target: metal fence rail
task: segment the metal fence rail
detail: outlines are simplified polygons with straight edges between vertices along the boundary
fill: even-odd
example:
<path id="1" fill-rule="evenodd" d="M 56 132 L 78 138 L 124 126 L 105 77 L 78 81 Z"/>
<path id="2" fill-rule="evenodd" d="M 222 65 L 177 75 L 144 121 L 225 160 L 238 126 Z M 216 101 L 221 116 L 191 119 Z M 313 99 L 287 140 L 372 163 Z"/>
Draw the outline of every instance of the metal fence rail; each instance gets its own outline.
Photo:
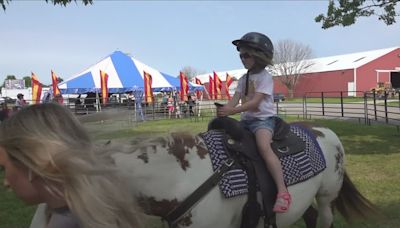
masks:
<path id="1" fill-rule="evenodd" d="M 378 98 L 375 93 L 364 92 L 363 97 L 357 98 L 351 97 L 347 97 L 348 91 L 339 91 L 335 92 L 318 92 L 306 93 L 301 102 L 279 101 L 275 101 L 277 114 L 281 116 L 297 116 L 304 119 L 319 118 L 331 118 L 354 119 L 366 124 L 377 123 L 382 123 L 400 126 L 400 96 L 390 97 L 386 94 Z M 217 100 L 209 100 L 197 101 L 190 112 L 188 105 L 181 102 L 177 114 L 177 104 L 173 112 L 169 112 L 168 108 L 166 104 L 154 103 L 146 105 L 143 104 L 139 105 L 134 103 L 109 103 L 106 105 L 97 105 L 93 102 L 92 106 L 78 106 L 69 100 L 64 103 L 78 114 L 85 114 L 93 112 L 108 110 L 113 110 L 119 112 L 129 111 L 129 121 L 136 122 L 146 120 L 169 119 L 178 119 L 189 118 L 195 121 L 206 119 L 208 120 L 216 116 L 216 111 L 214 103 Z M 219 103 L 226 103 L 226 100 L 220 100 Z M 360 93 L 360 91 L 354 91 Z"/>
<path id="2" fill-rule="evenodd" d="M 381 123 L 400 126 L 400 95 L 396 94 L 395 96 L 386 94 L 378 96 L 373 92 L 364 92 L 356 91 L 352 93 L 363 94 L 363 97 L 356 98 L 352 97 L 347 97 L 348 91 L 338 91 L 336 92 L 314 92 L 306 93 L 301 102 L 279 101 L 275 102 L 277 114 L 281 116 L 297 116 L 298 118 L 309 119 L 313 118 L 354 119 L 366 124 Z M 149 104 L 138 104 L 134 102 L 110 102 L 105 105 L 95 100 L 85 99 L 85 102 L 76 102 L 77 98 L 66 98 L 63 103 L 78 115 L 84 115 L 96 112 L 105 111 L 114 112 L 116 117 L 112 120 L 118 122 L 122 125 L 127 122 L 132 123 L 148 120 L 169 119 L 189 119 L 194 121 L 205 120 L 209 120 L 216 116 L 215 100 L 208 100 L 196 101 L 194 106 L 191 109 L 186 102 L 181 102 L 177 103 L 173 111 L 169 111 L 167 105 L 157 102 Z M 220 103 L 226 103 L 226 100 L 219 100 Z M 9 104 L 9 109 L 12 109 L 13 104 Z"/>
<path id="3" fill-rule="evenodd" d="M 276 103 L 277 107 L 278 113 L 285 115 L 302 115 L 304 119 L 315 118 L 334 118 L 357 119 L 364 122 L 366 124 L 370 124 L 374 122 L 400 126 L 400 95 L 398 94 L 390 96 L 386 93 L 378 98 L 375 92 L 363 92 L 363 97 L 358 101 L 354 101 L 354 99 L 343 95 L 349 93 L 346 91 L 339 91 L 337 92 L 320 92 L 306 93 L 303 98 L 302 109 L 298 103 Z M 339 102 L 332 102 L 333 99 Z M 359 93 L 361 91 L 354 91 Z"/>

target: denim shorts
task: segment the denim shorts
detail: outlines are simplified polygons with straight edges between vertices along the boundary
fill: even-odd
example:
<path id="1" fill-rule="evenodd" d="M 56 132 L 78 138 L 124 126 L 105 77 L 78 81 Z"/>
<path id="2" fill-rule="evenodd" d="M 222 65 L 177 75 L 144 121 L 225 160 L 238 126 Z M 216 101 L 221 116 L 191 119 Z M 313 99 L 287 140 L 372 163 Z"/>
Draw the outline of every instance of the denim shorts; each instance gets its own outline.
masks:
<path id="1" fill-rule="evenodd" d="M 260 118 L 256 118 L 248 120 L 241 120 L 240 122 L 244 128 L 248 129 L 249 130 L 254 134 L 255 134 L 257 130 L 262 129 L 266 129 L 270 131 L 273 136 L 273 134 L 275 126 L 275 116 L 271 116 L 271 117 Z"/>

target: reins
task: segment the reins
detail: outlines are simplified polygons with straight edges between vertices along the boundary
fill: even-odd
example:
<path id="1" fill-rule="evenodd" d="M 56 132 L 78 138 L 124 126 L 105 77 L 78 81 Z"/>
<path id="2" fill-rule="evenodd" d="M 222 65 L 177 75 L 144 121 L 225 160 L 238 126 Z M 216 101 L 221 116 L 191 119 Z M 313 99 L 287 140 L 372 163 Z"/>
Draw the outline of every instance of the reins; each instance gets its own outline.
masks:
<path id="1" fill-rule="evenodd" d="M 176 208 L 171 211 L 164 217 L 161 219 L 167 222 L 169 227 L 173 228 L 177 227 L 177 221 L 190 209 L 206 195 L 207 195 L 210 190 L 215 187 L 222 178 L 225 173 L 231 169 L 235 162 L 234 159 L 229 158 L 224 161 L 223 165 L 218 169 L 202 184 L 192 193 L 181 203 Z"/>

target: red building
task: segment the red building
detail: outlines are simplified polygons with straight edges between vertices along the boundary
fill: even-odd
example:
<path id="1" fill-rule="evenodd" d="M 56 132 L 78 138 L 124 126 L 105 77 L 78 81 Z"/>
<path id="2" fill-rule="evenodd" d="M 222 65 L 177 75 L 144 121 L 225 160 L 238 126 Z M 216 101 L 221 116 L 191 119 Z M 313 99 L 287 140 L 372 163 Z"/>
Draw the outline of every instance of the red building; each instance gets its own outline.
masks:
<path id="1" fill-rule="evenodd" d="M 325 92 L 326 96 L 330 96 L 330 91 L 333 96 L 338 96 L 337 92 L 342 91 L 344 96 L 362 96 L 363 92 L 368 91 L 376 87 L 378 82 L 386 83 L 390 83 L 393 88 L 400 88 L 400 47 L 395 47 L 391 48 L 362 52 L 319 58 L 307 60 L 311 65 L 304 74 L 300 76 L 297 84 L 294 90 L 294 97 L 301 97 L 307 93 L 311 94 L 314 92 Z M 288 92 L 287 88 L 281 83 L 281 76 L 274 74 L 274 92 L 283 94 L 287 96 Z M 219 76 L 228 73 L 235 78 L 238 79 L 246 73 L 245 69 L 223 72 L 218 72 Z M 213 74 L 198 75 L 198 78 L 203 82 L 208 89 L 208 76 Z"/>
<path id="2" fill-rule="evenodd" d="M 382 49 L 364 52 L 320 58 L 312 59 L 310 61 L 312 65 L 306 73 L 300 76 L 294 91 L 295 97 L 302 97 L 305 93 L 316 92 L 326 92 L 328 97 L 330 92 L 344 91 L 344 95 L 351 96 L 361 96 L 363 92 L 368 91 L 376 87 L 378 82 L 391 83 L 393 88 L 400 88 L 400 47 Z M 274 77 L 275 87 L 275 92 L 287 94 L 288 90 L 280 81 L 280 76 Z M 337 96 L 337 94 L 332 94 L 332 96 Z"/>

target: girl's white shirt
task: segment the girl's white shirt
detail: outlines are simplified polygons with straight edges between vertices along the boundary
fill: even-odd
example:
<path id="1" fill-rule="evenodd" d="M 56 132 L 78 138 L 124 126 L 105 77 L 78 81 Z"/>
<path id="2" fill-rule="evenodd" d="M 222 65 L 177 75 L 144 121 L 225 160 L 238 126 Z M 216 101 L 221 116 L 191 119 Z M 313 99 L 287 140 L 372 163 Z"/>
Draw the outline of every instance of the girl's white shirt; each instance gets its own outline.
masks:
<path id="1" fill-rule="evenodd" d="M 270 117 L 276 115 L 275 105 L 273 99 L 273 82 L 272 75 L 268 71 L 264 69 L 258 73 L 249 75 L 248 93 L 245 97 L 246 79 L 246 74 L 239 79 L 237 89 L 236 87 L 236 92 L 240 94 L 240 98 L 243 104 L 250 100 L 254 97 L 256 92 L 266 94 L 256 110 L 251 110 L 241 113 L 241 120 L 247 120 L 257 118 L 263 118 Z"/>

